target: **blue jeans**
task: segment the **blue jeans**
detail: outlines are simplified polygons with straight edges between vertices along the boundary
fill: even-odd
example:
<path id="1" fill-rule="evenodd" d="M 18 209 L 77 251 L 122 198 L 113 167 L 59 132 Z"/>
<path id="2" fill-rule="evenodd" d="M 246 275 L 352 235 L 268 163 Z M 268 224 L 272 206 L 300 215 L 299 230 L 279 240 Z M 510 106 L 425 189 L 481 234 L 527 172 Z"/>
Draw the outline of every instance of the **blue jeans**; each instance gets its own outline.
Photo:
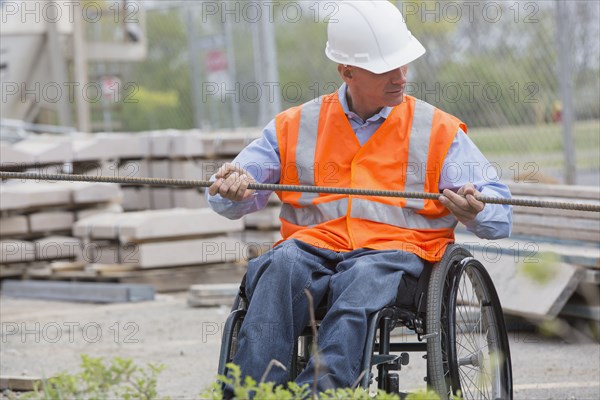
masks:
<path id="1" fill-rule="evenodd" d="M 359 376 L 367 332 L 367 323 L 369 315 L 395 301 L 399 284 L 403 273 L 417 277 L 422 273 L 424 262 L 414 254 L 396 250 L 385 251 L 366 249 L 360 249 L 349 252 L 337 252 L 314 247 L 298 240 L 287 240 L 261 256 L 249 262 L 246 280 L 246 293 L 249 299 L 248 311 L 239 333 L 238 349 L 233 359 L 234 363 L 240 366 L 243 375 L 249 375 L 259 382 L 271 360 L 276 359 L 289 369 L 293 358 L 294 343 L 310 319 L 307 298 L 303 289 L 308 289 L 312 295 L 315 308 L 328 294 L 329 309 L 319 328 L 318 345 L 320 352 L 320 362 L 317 386 L 319 391 L 335 388 L 351 386 Z M 265 380 L 283 385 L 289 378 L 288 372 L 273 366 Z M 314 361 L 312 357 L 306 368 L 296 379 L 297 383 L 311 385 L 314 379 Z"/>

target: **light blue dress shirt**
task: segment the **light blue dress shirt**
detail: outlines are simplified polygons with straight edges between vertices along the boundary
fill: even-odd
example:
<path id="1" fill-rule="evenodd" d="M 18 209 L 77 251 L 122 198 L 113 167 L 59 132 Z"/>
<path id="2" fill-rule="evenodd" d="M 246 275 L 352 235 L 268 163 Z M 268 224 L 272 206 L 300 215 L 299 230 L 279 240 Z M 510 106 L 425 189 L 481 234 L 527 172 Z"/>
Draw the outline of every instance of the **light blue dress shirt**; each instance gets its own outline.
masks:
<path id="1" fill-rule="evenodd" d="M 445 159 L 439 183 L 440 193 L 445 189 L 456 191 L 467 183 L 472 183 L 476 189 L 486 196 L 510 198 L 510 191 L 500 180 L 495 169 L 463 131 L 459 129 Z M 244 168 L 259 183 L 279 183 L 280 175 L 280 157 L 274 119 L 264 128 L 262 136 L 245 147 L 232 162 Z M 494 239 L 510 236 L 512 222 L 512 208 L 506 205 L 486 204 L 484 210 L 472 221 L 465 225 L 467 229 L 481 238 Z M 238 219 L 244 215 L 264 208 L 272 191 L 258 191 L 251 197 L 243 201 L 235 202 L 217 195 L 211 197 L 206 190 L 206 197 L 212 209 L 218 213 L 230 219 Z M 345 82 L 338 90 L 339 100 L 361 145 L 365 143 L 381 125 L 389 115 L 392 107 L 385 107 L 378 113 L 364 121 L 356 114 L 349 110 L 346 95 L 347 86 Z"/>

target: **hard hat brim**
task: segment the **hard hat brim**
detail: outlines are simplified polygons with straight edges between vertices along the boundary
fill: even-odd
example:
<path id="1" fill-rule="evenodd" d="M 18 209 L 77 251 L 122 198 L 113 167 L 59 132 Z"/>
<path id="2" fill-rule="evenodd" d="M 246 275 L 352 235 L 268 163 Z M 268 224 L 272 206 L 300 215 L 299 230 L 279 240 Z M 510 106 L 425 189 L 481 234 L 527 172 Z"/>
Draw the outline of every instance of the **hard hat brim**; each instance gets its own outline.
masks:
<path id="1" fill-rule="evenodd" d="M 406 65 L 425 54 L 426 50 L 422 44 L 413 36 L 408 45 L 396 53 L 388 56 L 384 59 L 382 59 L 359 61 L 352 57 L 341 57 L 331 51 L 328 41 L 325 51 L 327 57 L 331 60 L 339 64 L 351 65 L 362 68 L 376 74 L 380 74 L 391 71 Z"/>

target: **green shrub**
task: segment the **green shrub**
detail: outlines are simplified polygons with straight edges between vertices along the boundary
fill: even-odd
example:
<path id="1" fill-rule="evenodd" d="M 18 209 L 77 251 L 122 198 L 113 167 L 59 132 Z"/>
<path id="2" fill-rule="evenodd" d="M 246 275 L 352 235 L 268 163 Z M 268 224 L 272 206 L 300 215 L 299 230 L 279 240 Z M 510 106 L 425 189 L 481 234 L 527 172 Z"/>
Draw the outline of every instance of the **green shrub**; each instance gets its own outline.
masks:
<path id="1" fill-rule="evenodd" d="M 158 399 L 157 388 L 157 377 L 164 368 L 163 365 L 148 364 L 145 368 L 135 365 L 132 360 L 116 357 L 109 362 L 105 362 L 103 358 L 98 358 L 82 355 L 80 367 L 82 371 L 76 374 L 60 373 L 54 377 L 45 380 L 31 392 L 23 394 L 19 399 L 42 400 L 105 400 L 112 399 L 135 400 L 151 400 Z"/>

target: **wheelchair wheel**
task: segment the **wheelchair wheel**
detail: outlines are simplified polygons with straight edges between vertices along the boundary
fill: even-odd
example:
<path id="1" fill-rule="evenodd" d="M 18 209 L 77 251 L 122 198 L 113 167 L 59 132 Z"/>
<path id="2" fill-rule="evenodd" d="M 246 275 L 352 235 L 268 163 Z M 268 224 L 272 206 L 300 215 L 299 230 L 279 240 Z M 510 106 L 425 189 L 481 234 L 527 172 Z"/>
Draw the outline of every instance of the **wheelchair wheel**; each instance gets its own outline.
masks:
<path id="1" fill-rule="evenodd" d="M 468 399 L 512 399 L 512 376 L 509 346 L 500 303 L 491 279 L 482 264 L 473 258 L 467 250 L 454 244 L 447 249 L 443 260 L 434 267 L 429 286 L 426 324 L 428 337 L 427 347 L 428 380 L 430 387 L 438 393 L 442 399 L 447 399 L 452 395 Z"/>
<path id="2" fill-rule="evenodd" d="M 239 331 L 247 310 L 247 305 L 244 299 L 242 299 L 238 294 L 232 307 L 232 311 L 225 323 L 221 341 L 221 345 L 218 372 L 219 375 L 227 375 L 227 369 L 226 364 L 232 361 L 233 357 L 236 353 L 238 340 Z"/>

